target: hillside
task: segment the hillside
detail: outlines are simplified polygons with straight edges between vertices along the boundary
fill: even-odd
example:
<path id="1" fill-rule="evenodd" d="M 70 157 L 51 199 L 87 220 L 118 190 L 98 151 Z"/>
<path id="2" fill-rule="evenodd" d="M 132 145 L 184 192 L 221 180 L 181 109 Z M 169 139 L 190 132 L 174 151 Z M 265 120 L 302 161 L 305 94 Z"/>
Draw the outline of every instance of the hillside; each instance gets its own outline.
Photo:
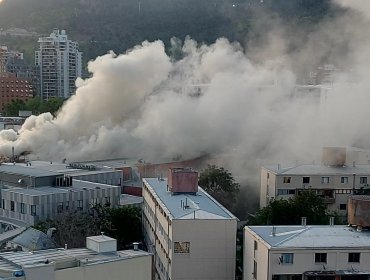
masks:
<path id="1" fill-rule="evenodd" d="M 91 59 L 112 49 L 117 52 L 122 52 L 145 40 L 162 39 L 167 45 L 171 37 L 175 36 L 181 39 L 188 35 L 200 42 L 205 42 L 209 43 L 222 36 L 234 41 L 244 43 L 247 38 L 258 38 L 258 29 L 254 28 L 262 24 L 267 30 L 272 18 L 278 18 L 288 25 L 309 29 L 324 18 L 332 16 L 338 12 L 337 8 L 330 5 L 330 0 L 232 0 L 209 0 L 205 1 L 193 0 L 53 0 L 3 0 L 0 6 L 0 28 L 5 29 L 12 27 L 18 27 L 44 34 L 49 34 L 53 28 L 66 29 L 73 39 L 79 41 L 84 54 L 85 61 Z M 0 43 L 6 43 L 7 38 L 0 38 Z"/>

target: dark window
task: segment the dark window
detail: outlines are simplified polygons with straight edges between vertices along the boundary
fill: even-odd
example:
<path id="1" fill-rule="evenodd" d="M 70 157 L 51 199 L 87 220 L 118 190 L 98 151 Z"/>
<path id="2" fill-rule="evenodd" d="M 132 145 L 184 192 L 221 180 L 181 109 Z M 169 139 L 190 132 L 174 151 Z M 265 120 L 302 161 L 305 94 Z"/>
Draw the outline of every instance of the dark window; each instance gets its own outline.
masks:
<path id="1" fill-rule="evenodd" d="M 340 208 L 339 206 L 340 210 L 346 210 L 347 209 L 347 205 L 345 204 L 340 204 Z"/>
<path id="2" fill-rule="evenodd" d="M 360 253 L 349 253 L 348 256 L 348 262 L 359 263 L 360 261 Z"/>
<path id="3" fill-rule="evenodd" d="M 59 202 L 57 205 L 57 213 L 62 213 L 63 211 L 63 202 Z"/>
<path id="4" fill-rule="evenodd" d="M 291 181 L 291 177 L 284 177 L 283 179 L 283 183 L 290 183 Z"/>
<path id="5" fill-rule="evenodd" d="M 5 199 L 2 199 L 2 209 L 5 209 Z"/>
<path id="6" fill-rule="evenodd" d="M 367 184 L 367 177 L 360 177 L 360 184 Z"/>
<path id="7" fill-rule="evenodd" d="M 254 261 L 253 276 L 254 279 L 257 279 L 257 263 L 258 262 Z"/>
<path id="8" fill-rule="evenodd" d="M 282 264 L 293 264 L 293 262 L 294 254 L 292 253 L 283 253 L 282 255 L 281 253 L 280 262 Z"/>
<path id="9" fill-rule="evenodd" d="M 23 215 L 24 213 L 25 215 L 26 211 L 25 203 L 21 203 L 20 208 L 21 208 L 20 211 Z"/>
<path id="10" fill-rule="evenodd" d="M 10 204 L 10 210 L 13 211 L 15 210 L 15 205 L 14 201 L 11 201 Z"/>
<path id="11" fill-rule="evenodd" d="M 68 211 L 69 209 L 69 201 L 65 202 L 65 210 Z"/>
<path id="12" fill-rule="evenodd" d="M 348 177 L 341 177 L 341 183 L 344 184 L 348 184 Z"/>
<path id="13" fill-rule="evenodd" d="M 315 263 L 326 263 L 327 261 L 327 254 L 325 253 L 315 253 Z"/>
<path id="14" fill-rule="evenodd" d="M 303 183 L 305 184 L 308 183 L 306 184 L 310 183 L 310 177 L 303 177 Z"/>
<path id="15" fill-rule="evenodd" d="M 78 200 L 77 203 L 77 210 L 83 210 L 83 200 Z"/>
<path id="16" fill-rule="evenodd" d="M 36 216 L 36 205 L 31 205 L 31 214 L 32 216 Z"/>

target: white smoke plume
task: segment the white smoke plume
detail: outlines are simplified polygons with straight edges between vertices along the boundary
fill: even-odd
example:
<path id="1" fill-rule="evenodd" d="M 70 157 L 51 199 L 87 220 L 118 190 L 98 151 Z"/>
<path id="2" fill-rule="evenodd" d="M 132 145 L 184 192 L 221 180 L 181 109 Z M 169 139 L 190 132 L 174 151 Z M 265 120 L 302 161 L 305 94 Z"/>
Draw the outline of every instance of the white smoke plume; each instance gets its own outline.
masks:
<path id="1" fill-rule="evenodd" d="M 69 99 L 55 118 L 48 114 L 28 118 L 18 135 L 12 131 L 0 131 L 0 152 L 10 156 L 13 146 L 17 154 L 28 150 L 41 159 L 52 160 L 82 160 L 121 157 L 151 160 L 167 159 L 180 155 L 184 158 L 190 158 L 205 154 L 221 155 L 226 166 L 238 174 L 246 174 L 251 166 L 258 178 L 258 162 L 273 163 L 295 160 L 311 161 L 318 158 L 322 146 L 349 146 L 360 144 L 366 148 L 370 147 L 368 119 L 370 119 L 368 69 L 370 42 L 361 34 L 369 25 L 359 26 L 355 24 L 366 21 L 353 20 L 346 14 L 340 18 L 324 23 L 293 51 L 288 48 L 291 37 L 279 26 L 279 32 L 270 31 L 266 48 L 258 49 L 258 56 L 254 56 L 254 51 L 245 53 L 241 46 L 221 38 L 211 45 L 199 44 L 188 38 L 182 47 L 183 59 L 175 62 L 167 55 L 162 41 L 146 42 L 122 55 L 106 54 L 89 63 L 90 78 L 78 81 L 78 88 L 75 95 Z M 336 82 L 319 96 L 298 97 L 292 94 L 295 90 L 297 68 L 306 64 L 329 59 L 331 63 L 341 65 L 342 70 L 338 73 Z M 337 0 L 346 6 L 353 1 Z M 356 84 L 350 80 L 355 71 Z M 347 46 L 338 50 L 336 45 Z"/>

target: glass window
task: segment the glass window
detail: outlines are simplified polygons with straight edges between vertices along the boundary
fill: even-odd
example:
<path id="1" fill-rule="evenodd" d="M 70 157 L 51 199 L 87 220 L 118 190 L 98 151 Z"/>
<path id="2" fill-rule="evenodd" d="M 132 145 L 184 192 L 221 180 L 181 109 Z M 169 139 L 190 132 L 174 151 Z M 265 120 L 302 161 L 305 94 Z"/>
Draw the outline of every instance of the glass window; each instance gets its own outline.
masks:
<path id="1" fill-rule="evenodd" d="M 293 264 L 293 262 L 294 254 L 292 253 L 284 253 L 282 254 L 281 255 L 281 256 L 279 260 L 281 264 Z"/>
<path id="2" fill-rule="evenodd" d="M 344 184 L 348 184 L 348 177 L 341 177 L 341 183 Z"/>
<path id="3" fill-rule="evenodd" d="M 283 179 L 283 183 L 290 183 L 291 181 L 291 177 L 284 177 Z"/>
<path id="4" fill-rule="evenodd" d="M 328 184 L 329 182 L 329 177 L 321 177 L 321 183 L 324 184 Z"/>
<path id="5" fill-rule="evenodd" d="M 5 199 L 2 199 L 2 209 L 5 209 Z"/>
<path id="6" fill-rule="evenodd" d="M 77 210 L 83 210 L 83 200 L 78 200 L 77 203 Z"/>
<path id="7" fill-rule="evenodd" d="M 360 184 L 367 184 L 367 177 L 360 177 Z"/>
<path id="8" fill-rule="evenodd" d="M 20 207 L 20 211 L 23 215 L 24 213 L 25 215 L 26 211 L 25 203 L 21 203 Z"/>
<path id="9" fill-rule="evenodd" d="M 65 210 L 68 211 L 69 209 L 69 201 L 66 201 L 65 204 Z"/>
<path id="10" fill-rule="evenodd" d="M 339 208 L 341 209 L 339 210 L 347 210 L 347 205 L 345 204 L 340 204 Z"/>
<path id="11" fill-rule="evenodd" d="M 57 205 L 57 213 L 62 213 L 63 211 L 63 202 L 59 202 Z"/>
<path id="12" fill-rule="evenodd" d="M 257 263 L 258 262 L 254 261 L 253 274 L 253 278 L 256 279 L 257 279 Z"/>
<path id="13" fill-rule="evenodd" d="M 327 261 L 327 254 L 325 253 L 315 253 L 315 263 L 326 263 Z"/>
<path id="14" fill-rule="evenodd" d="M 310 177 L 303 177 L 303 179 L 302 179 L 304 184 L 306 184 L 310 183 Z"/>
<path id="15" fill-rule="evenodd" d="M 10 204 L 10 210 L 13 211 L 15 210 L 15 205 L 14 201 L 11 201 Z"/>
<path id="16" fill-rule="evenodd" d="M 348 262 L 357 263 L 361 262 L 360 261 L 360 253 L 349 253 L 348 256 Z"/>
<path id="17" fill-rule="evenodd" d="M 32 216 L 36 216 L 36 205 L 31 205 L 31 214 Z"/>

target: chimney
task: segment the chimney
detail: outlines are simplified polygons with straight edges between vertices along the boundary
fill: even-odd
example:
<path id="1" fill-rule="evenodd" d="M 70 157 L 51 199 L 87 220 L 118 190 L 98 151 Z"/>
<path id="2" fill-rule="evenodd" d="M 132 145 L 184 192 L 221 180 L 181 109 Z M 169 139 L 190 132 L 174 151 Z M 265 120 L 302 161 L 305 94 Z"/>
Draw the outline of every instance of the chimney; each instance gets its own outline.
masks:
<path id="1" fill-rule="evenodd" d="M 196 194 L 198 190 L 198 172 L 197 172 L 190 168 L 170 168 L 168 172 L 168 189 L 174 194 L 186 193 L 189 194 Z"/>
<path id="2" fill-rule="evenodd" d="M 273 226 L 272 229 L 272 233 L 271 234 L 272 236 L 276 236 L 276 226 Z"/>
<path id="3" fill-rule="evenodd" d="M 334 226 L 334 217 L 330 217 L 329 220 L 329 224 L 330 226 Z"/>
<path id="4" fill-rule="evenodd" d="M 134 251 L 138 251 L 139 250 L 138 245 L 139 247 L 139 243 L 137 242 L 133 242 L 133 249 Z"/>
<path id="5" fill-rule="evenodd" d="M 306 225 L 306 221 L 307 221 L 306 217 L 301 217 L 301 225 L 305 227 Z"/>

